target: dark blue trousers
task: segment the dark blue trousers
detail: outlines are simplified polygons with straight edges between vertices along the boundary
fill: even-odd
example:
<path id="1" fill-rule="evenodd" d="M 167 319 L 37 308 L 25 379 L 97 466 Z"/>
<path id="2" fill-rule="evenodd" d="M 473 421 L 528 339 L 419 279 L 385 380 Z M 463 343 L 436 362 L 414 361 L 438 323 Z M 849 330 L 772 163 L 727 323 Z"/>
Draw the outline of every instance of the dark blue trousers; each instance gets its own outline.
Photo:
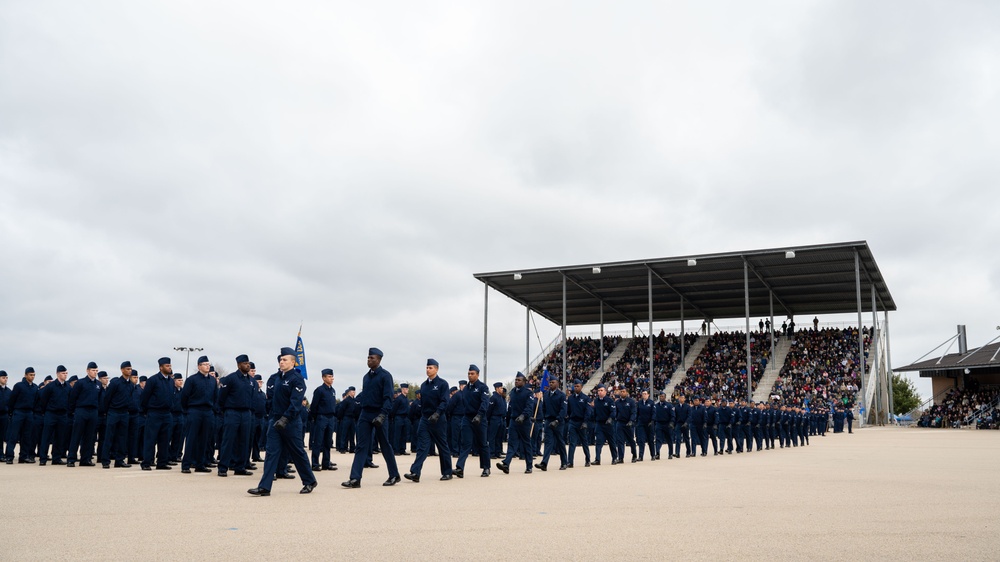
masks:
<path id="1" fill-rule="evenodd" d="M 185 416 L 181 413 L 171 413 L 170 440 L 170 460 L 179 460 L 182 452 L 185 433 Z"/>
<path id="2" fill-rule="evenodd" d="M 311 448 L 311 460 L 313 466 L 321 466 L 326 469 L 331 467 L 331 451 L 336 421 L 335 417 L 331 415 L 317 415 L 316 419 L 313 423 L 311 430 L 312 447 Z M 322 455 L 322 465 L 320 463 Z"/>
<path id="3" fill-rule="evenodd" d="M 182 462 L 182 468 L 205 468 L 208 461 L 206 454 L 207 446 L 206 444 L 210 439 L 214 418 L 213 410 L 192 408 L 187 412 L 187 433 Z"/>
<path id="4" fill-rule="evenodd" d="M 357 441 L 350 479 L 361 480 L 365 463 L 371 458 L 373 447 L 373 441 L 377 441 L 388 470 L 390 477 L 400 477 L 395 459 L 393 448 L 389 442 L 387 423 L 376 429 L 371 422 L 380 413 L 376 411 L 362 411 L 355 430 Z"/>
<path id="5" fill-rule="evenodd" d="M 503 449 L 502 442 L 503 444 L 502 433 L 504 429 L 503 418 L 498 416 L 494 416 L 489 418 L 488 438 L 491 456 L 492 457 L 499 457 L 501 454 Z"/>
<path id="6" fill-rule="evenodd" d="M 509 466 L 512 459 L 517 455 L 521 455 L 525 461 L 528 469 L 532 469 L 532 445 L 530 439 L 530 423 L 527 421 L 521 425 L 512 420 L 510 427 L 508 437 L 508 447 L 506 456 L 503 462 Z"/>
<path id="7" fill-rule="evenodd" d="M 615 438 L 613 425 L 608 425 L 605 423 L 597 423 L 595 430 L 596 437 L 595 456 L 595 461 L 600 462 L 603 445 L 607 443 L 613 458 L 616 458 L 617 451 L 617 447 Z"/>
<path id="8" fill-rule="evenodd" d="M 627 422 L 623 421 L 615 422 L 616 438 L 616 444 L 617 458 L 620 462 L 623 461 L 625 444 L 628 443 L 632 456 L 636 456 L 636 444 L 632 427 L 628 427 Z"/>
<path id="9" fill-rule="evenodd" d="M 567 464 L 566 445 L 562 425 L 552 429 L 550 424 L 555 420 L 544 420 L 545 442 L 545 448 L 542 460 L 542 464 L 547 465 L 549 459 L 552 454 L 554 448 L 559 457 L 561 466 Z"/>
<path id="10" fill-rule="evenodd" d="M 667 444 L 668 450 L 668 458 L 673 456 L 673 429 L 671 425 L 665 422 L 655 422 L 656 438 L 656 448 L 655 450 L 656 456 L 660 456 L 661 449 L 663 444 Z"/>
<path id="11" fill-rule="evenodd" d="M 168 410 L 161 411 L 149 411 L 146 416 L 146 421 L 144 425 L 143 450 L 143 466 L 148 467 L 155 461 L 156 467 L 165 467 L 170 459 L 169 454 L 170 444 L 169 440 L 172 417 Z"/>
<path id="12" fill-rule="evenodd" d="M 448 426 L 447 417 L 442 415 L 436 423 L 431 423 L 427 417 L 422 417 L 418 423 L 417 430 L 417 437 L 418 441 L 416 457 L 410 468 L 410 473 L 420 476 L 424 462 L 429 454 L 432 442 L 437 448 L 441 472 L 442 476 L 452 474 L 452 455 L 446 435 Z"/>
<path id="13" fill-rule="evenodd" d="M 340 452 L 347 452 L 354 453 L 356 449 L 356 420 L 353 418 L 346 417 L 340 420 L 337 435 L 337 450 Z"/>
<path id="14" fill-rule="evenodd" d="M 317 482 L 302 444 L 303 438 L 303 428 L 301 418 L 297 416 L 291 419 L 284 430 L 277 430 L 272 424 L 279 418 L 269 421 L 265 462 L 258 487 L 269 490 L 271 489 L 276 472 L 284 473 L 287 459 L 293 462 L 304 486 L 309 485 Z"/>
<path id="15" fill-rule="evenodd" d="M 582 447 L 585 457 L 586 462 L 590 463 L 590 453 L 588 445 L 588 440 L 587 431 L 582 428 L 584 422 L 571 420 L 569 423 L 569 438 L 568 463 L 573 465 L 575 451 L 578 445 Z"/>
<path id="16" fill-rule="evenodd" d="M 480 467 L 483 471 L 490 468 L 490 457 L 486 435 L 486 425 L 481 422 L 478 426 L 472 424 L 472 417 L 464 416 L 460 419 L 461 427 L 461 447 L 458 459 L 456 465 L 457 468 L 464 470 L 466 461 L 471 452 L 478 455 L 480 460 Z"/>
<path id="17" fill-rule="evenodd" d="M 644 450 L 648 447 L 651 458 L 655 458 L 655 451 L 653 423 L 649 422 L 648 424 L 640 422 L 635 429 L 636 439 L 638 447 L 638 451 L 639 459 L 643 459 L 644 455 Z"/>
<path id="18" fill-rule="evenodd" d="M 128 451 L 128 446 L 127 441 L 129 429 L 129 414 L 123 411 L 121 412 L 110 411 L 107 416 L 106 434 L 100 456 L 101 462 L 108 465 L 113 458 L 116 465 L 124 464 Z"/>
<path id="19" fill-rule="evenodd" d="M 75 462 L 79 460 L 83 462 L 92 462 L 95 454 L 95 445 L 98 415 L 96 408 L 78 408 L 75 410 L 68 454 L 68 462 Z"/>
<path id="20" fill-rule="evenodd" d="M 245 470 L 250 453 L 249 453 L 253 416 L 249 410 L 240 410 L 228 409 L 224 412 L 223 433 L 219 456 L 218 473 L 226 473 L 229 468 L 241 471 Z"/>
<path id="21" fill-rule="evenodd" d="M 685 454 L 691 454 L 691 442 L 689 432 L 689 428 L 687 424 L 675 424 L 674 447 L 674 456 L 680 457 L 680 448 L 682 441 L 685 447 Z"/>
<path id="22" fill-rule="evenodd" d="M 34 448 L 32 442 L 33 420 L 33 412 L 26 410 L 15 410 L 12 415 L 8 426 L 7 437 L 6 459 L 14 459 L 14 449 L 16 444 L 20 443 L 18 454 L 19 460 L 26 460 L 34 457 Z"/>
<path id="23" fill-rule="evenodd" d="M 41 438 L 40 455 L 40 460 L 45 461 L 49 460 L 49 451 L 50 445 L 52 451 L 51 455 L 52 461 L 61 461 L 68 441 L 67 430 L 69 426 L 68 416 L 64 413 L 57 413 L 49 411 L 45 413 L 43 419 L 43 429 Z"/>

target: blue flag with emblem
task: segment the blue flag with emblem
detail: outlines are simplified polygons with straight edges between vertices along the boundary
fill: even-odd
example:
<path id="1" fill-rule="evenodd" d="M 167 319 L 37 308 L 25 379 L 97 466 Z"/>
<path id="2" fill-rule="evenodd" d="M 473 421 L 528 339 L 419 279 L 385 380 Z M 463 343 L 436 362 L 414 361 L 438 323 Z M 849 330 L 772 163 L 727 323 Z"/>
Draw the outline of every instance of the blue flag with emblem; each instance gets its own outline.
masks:
<path id="1" fill-rule="evenodd" d="M 548 387 L 549 373 L 548 367 L 543 370 L 543 375 L 541 380 L 540 385 L 539 391 L 544 391 Z"/>
<path id="2" fill-rule="evenodd" d="M 308 378 L 307 374 L 306 359 L 305 357 L 303 341 L 301 337 L 301 325 L 297 336 L 296 351 L 296 365 L 304 380 Z"/>

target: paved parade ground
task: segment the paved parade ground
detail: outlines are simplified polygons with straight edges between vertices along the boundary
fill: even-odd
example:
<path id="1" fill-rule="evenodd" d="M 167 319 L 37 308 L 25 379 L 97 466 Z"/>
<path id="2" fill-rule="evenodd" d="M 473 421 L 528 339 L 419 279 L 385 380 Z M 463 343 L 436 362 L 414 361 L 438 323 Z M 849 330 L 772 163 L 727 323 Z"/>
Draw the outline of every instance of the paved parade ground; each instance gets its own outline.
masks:
<path id="1" fill-rule="evenodd" d="M 584 468 L 581 454 L 576 469 L 523 474 L 524 463 L 515 461 L 508 476 L 495 469 L 491 478 L 480 478 L 471 458 L 465 480 L 438 481 L 436 458 L 428 458 L 420 484 L 404 481 L 391 489 L 380 486 L 387 476 L 385 468 L 366 470 L 361 490 L 341 489 L 351 455 L 335 455 L 340 471 L 318 473 L 319 487 L 310 495 L 299 495 L 300 481 L 276 481 L 270 498 L 249 497 L 246 490 L 257 485 L 257 478 L 158 471 L 29 465 L 1 465 L 4 523 L 0 532 L 0 560 L 251 560 L 276 559 L 337 560 L 612 559 L 861 560 L 879 557 L 895 560 L 996 560 L 1000 551 L 1000 479 L 1000 431 L 871 428 L 813 439 L 810 447 L 734 455 Z M 404 473 L 413 456 L 397 457 Z"/>

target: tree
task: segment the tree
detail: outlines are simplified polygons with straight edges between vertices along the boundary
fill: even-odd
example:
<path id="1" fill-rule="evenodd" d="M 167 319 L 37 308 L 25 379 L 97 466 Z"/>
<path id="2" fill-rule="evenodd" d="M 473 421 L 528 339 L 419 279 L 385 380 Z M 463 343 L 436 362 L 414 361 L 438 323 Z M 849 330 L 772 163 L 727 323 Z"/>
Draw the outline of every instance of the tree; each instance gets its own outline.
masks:
<path id="1" fill-rule="evenodd" d="M 921 400 L 914 383 L 909 379 L 899 374 L 892 374 L 892 380 L 894 407 L 894 414 L 899 415 L 910 412 L 921 404 Z"/>

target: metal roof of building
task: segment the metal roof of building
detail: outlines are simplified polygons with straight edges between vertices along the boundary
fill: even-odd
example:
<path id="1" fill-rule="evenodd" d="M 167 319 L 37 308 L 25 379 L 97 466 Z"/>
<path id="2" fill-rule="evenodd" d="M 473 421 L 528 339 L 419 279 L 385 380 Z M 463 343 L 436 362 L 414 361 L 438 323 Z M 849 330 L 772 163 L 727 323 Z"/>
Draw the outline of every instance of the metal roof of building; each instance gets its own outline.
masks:
<path id="1" fill-rule="evenodd" d="M 936 357 L 911 364 L 904 367 L 894 367 L 893 372 L 908 372 L 919 371 L 921 376 L 929 377 L 938 376 L 945 376 L 964 373 L 965 369 L 971 370 L 976 369 L 978 373 L 991 372 L 1000 372 L 1000 342 L 961 353 L 954 353 Z"/>
<path id="2" fill-rule="evenodd" d="M 748 269 L 750 317 L 764 317 L 770 314 L 769 296 L 773 294 L 774 314 L 795 316 L 854 312 L 858 311 L 854 255 L 859 256 L 862 311 L 871 311 L 871 289 L 874 284 L 878 310 L 895 311 L 896 306 L 866 240 L 852 242 L 614 262 L 473 274 L 475 278 L 557 324 L 562 324 L 563 279 L 566 283 L 567 325 L 595 325 L 601 323 L 602 304 L 605 324 L 648 322 L 648 278 L 652 277 L 653 321 L 674 321 L 680 319 L 683 298 L 685 319 L 704 319 L 743 318 L 745 314 L 744 293 L 744 263 Z"/>

